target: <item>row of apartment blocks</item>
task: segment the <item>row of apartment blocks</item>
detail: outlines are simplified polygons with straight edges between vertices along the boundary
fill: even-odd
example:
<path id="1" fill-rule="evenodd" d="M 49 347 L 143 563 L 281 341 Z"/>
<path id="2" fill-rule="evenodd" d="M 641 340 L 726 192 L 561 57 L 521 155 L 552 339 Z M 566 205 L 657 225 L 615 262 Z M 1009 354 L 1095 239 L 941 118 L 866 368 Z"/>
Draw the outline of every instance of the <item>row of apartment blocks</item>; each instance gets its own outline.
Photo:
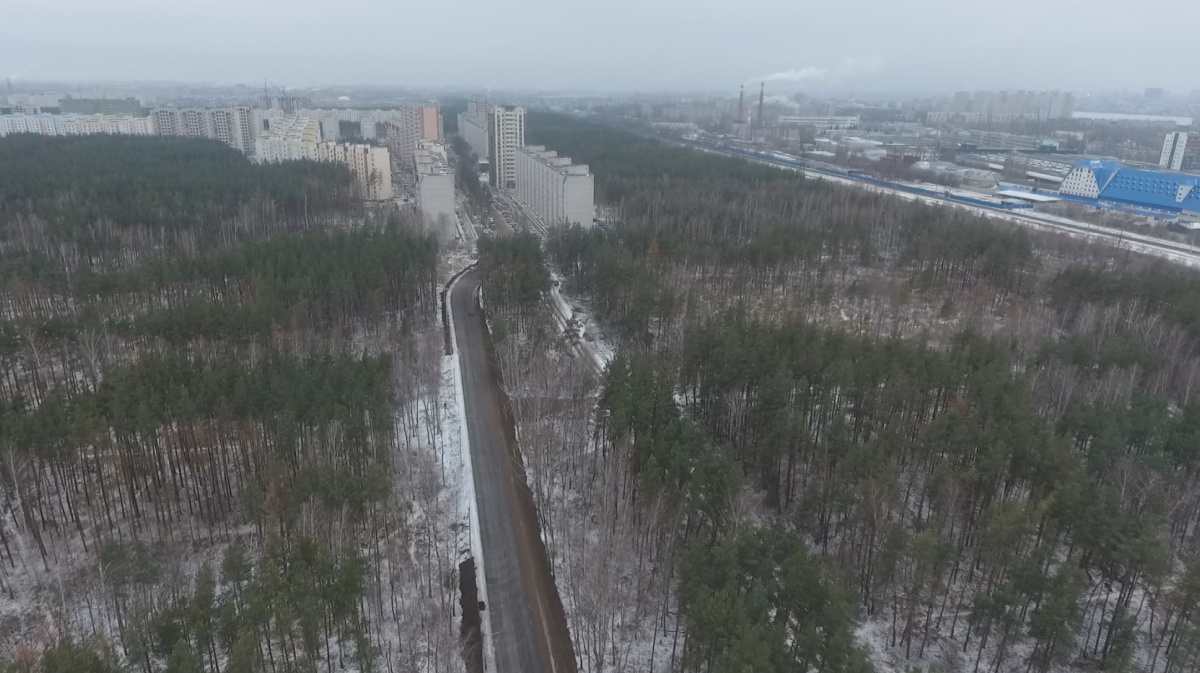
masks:
<path id="1" fill-rule="evenodd" d="M 442 119 L 439 107 L 413 104 L 390 110 L 328 109 L 303 108 L 292 111 L 277 108 L 265 109 L 243 106 L 220 108 L 184 108 L 164 107 L 151 109 L 148 116 L 95 114 L 89 115 L 61 114 L 36 114 L 0 115 L 0 136 L 16 133 L 39 133 L 49 135 L 78 135 L 97 133 L 174 136 L 217 139 L 248 155 L 255 154 L 257 137 L 270 126 L 272 120 L 295 116 L 317 120 L 323 140 L 356 139 L 360 140 L 387 139 L 390 144 L 394 127 L 405 140 L 399 157 L 411 165 L 413 150 L 419 140 L 443 140 Z M 307 99 L 287 99 L 297 105 Z"/>
<path id="2" fill-rule="evenodd" d="M 525 146 L 525 109 L 510 105 L 494 106 L 479 98 L 468 101 L 467 110 L 459 115 L 459 130 L 465 141 L 478 156 L 488 162 L 490 184 L 495 188 L 509 191 L 537 217 L 547 224 L 568 223 L 591 227 L 594 211 L 594 179 L 586 165 L 573 164 L 570 158 L 558 156 L 556 152 L 541 146 Z"/>
<path id="3" fill-rule="evenodd" d="M 151 111 L 150 118 L 153 122 L 157 135 L 168 136 L 217 139 L 246 154 L 253 154 L 256 147 L 256 139 L 261 128 L 259 109 L 243 106 L 228 108 L 156 108 Z"/>
<path id="4" fill-rule="evenodd" d="M 297 160 L 327 161 L 341 163 L 347 166 L 354 178 L 359 197 L 373 201 L 391 200 L 393 196 L 390 155 L 386 148 L 363 144 L 348 144 L 322 139 L 320 122 L 312 118 L 296 116 L 276 116 L 270 121 L 269 128 L 259 135 L 256 141 L 255 160 L 261 163 L 272 163 Z"/>
<path id="5" fill-rule="evenodd" d="M 0 137 L 12 134 L 27 133 L 62 136 L 101 134 L 140 135 L 156 135 L 156 127 L 150 117 L 115 116 L 98 114 L 94 115 L 60 115 L 38 114 L 36 115 L 0 115 Z"/>

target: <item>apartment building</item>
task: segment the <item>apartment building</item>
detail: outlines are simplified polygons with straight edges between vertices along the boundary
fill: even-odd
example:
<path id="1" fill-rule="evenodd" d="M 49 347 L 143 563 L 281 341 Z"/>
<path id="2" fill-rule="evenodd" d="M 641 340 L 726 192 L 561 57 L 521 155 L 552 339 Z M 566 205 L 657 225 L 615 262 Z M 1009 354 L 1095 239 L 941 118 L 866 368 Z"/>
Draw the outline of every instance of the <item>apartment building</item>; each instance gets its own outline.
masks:
<path id="1" fill-rule="evenodd" d="M 394 198 L 391 170 L 391 160 L 387 148 L 363 144 L 346 144 L 326 141 L 318 143 L 316 160 L 321 161 L 332 161 L 347 165 L 354 178 L 359 197 L 371 201 L 386 201 Z"/>
<path id="2" fill-rule="evenodd" d="M 145 111 L 140 101 L 136 98 L 112 99 L 77 98 L 63 97 L 59 102 L 59 107 L 62 114 L 75 114 L 86 115 L 101 114 L 119 116 L 145 116 Z"/>
<path id="3" fill-rule="evenodd" d="M 445 242 L 452 238 L 456 229 L 455 196 L 454 174 L 449 165 L 445 149 L 441 143 L 422 141 L 414 152 L 414 160 L 417 183 L 418 204 L 426 226 L 438 236 L 440 241 Z"/>
<path id="4" fill-rule="evenodd" d="M 301 110 L 313 108 L 311 97 L 298 96 L 276 95 L 265 94 L 263 98 L 262 105 L 263 109 L 272 110 L 278 110 L 287 115 L 292 115 Z"/>
<path id="5" fill-rule="evenodd" d="M 489 155 L 489 147 L 486 115 L 482 120 L 468 113 L 459 113 L 458 118 L 458 124 L 459 134 L 479 159 L 486 160 Z"/>
<path id="6" fill-rule="evenodd" d="M 404 109 L 393 110 L 373 109 L 306 108 L 297 110 L 294 114 L 315 119 L 320 122 L 323 141 L 373 140 L 382 138 L 384 134 L 380 133 L 386 122 L 403 119 L 407 113 Z M 279 115 L 282 114 L 272 110 L 268 115 Z M 347 127 L 348 133 L 343 133 L 343 127 Z"/>
<path id="7" fill-rule="evenodd" d="M 1185 132 L 1173 132 L 1166 135 L 1159 162 L 1160 167 L 1174 171 L 1194 171 L 1200 168 L 1200 134 Z"/>
<path id="8" fill-rule="evenodd" d="M 410 173 L 415 172 L 415 152 L 421 142 L 441 143 L 444 139 L 442 113 L 439 106 L 410 105 L 401 108 L 399 118 L 390 119 L 386 122 L 388 146 L 403 171 Z"/>
<path id="9" fill-rule="evenodd" d="M 586 165 L 574 165 L 569 157 L 560 157 L 554 150 L 548 150 L 543 146 L 523 146 L 514 151 L 515 181 L 514 196 L 547 225 L 564 224 L 578 224 L 588 228 L 593 224 L 594 202 L 594 178 Z"/>
<path id="10" fill-rule="evenodd" d="M 393 192 L 390 157 L 387 149 L 365 144 L 347 144 L 321 140 L 320 123 L 316 119 L 295 115 L 280 117 L 271 117 L 268 121 L 270 127 L 257 138 L 255 160 L 261 163 L 269 163 L 298 160 L 328 161 L 342 163 L 348 167 L 355 180 L 355 187 L 360 198 L 375 201 L 389 200 L 393 198 Z"/>
<path id="11" fill-rule="evenodd" d="M 319 122 L 314 119 L 296 116 L 271 118 L 269 128 L 261 133 L 256 140 L 255 158 L 258 162 L 267 163 L 305 159 L 318 160 L 318 146 L 321 142 Z"/>
<path id="12" fill-rule="evenodd" d="M 0 137 L 18 133 L 29 133 L 45 135 L 60 135 L 65 136 L 99 134 L 155 136 L 155 127 L 152 119 L 148 117 L 105 115 L 61 115 L 39 114 L 37 115 L 0 115 Z"/>
<path id="13" fill-rule="evenodd" d="M 256 149 L 256 141 L 259 122 L 256 109 L 240 106 L 231 108 L 156 108 L 152 110 L 150 116 L 157 130 L 157 135 L 196 138 L 217 139 L 246 154 L 253 154 Z"/>
<path id="14" fill-rule="evenodd" d="M 488 114 L 488 158 L 490 166 L 492 187 L 503 189 L 514 189 L 516 185 L 516 156 L 519 149 L 524 146 L 525 128 L 525 109 L 518 106 L 507 105 L 490 107 Z"/>

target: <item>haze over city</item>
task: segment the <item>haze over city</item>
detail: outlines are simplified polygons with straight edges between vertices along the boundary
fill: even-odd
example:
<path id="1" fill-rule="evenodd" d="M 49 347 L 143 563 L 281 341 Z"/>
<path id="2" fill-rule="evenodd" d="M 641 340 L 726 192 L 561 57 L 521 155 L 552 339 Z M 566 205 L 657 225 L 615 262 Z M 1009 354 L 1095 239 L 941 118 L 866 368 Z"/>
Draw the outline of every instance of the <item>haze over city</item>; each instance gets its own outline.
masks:
<path id="1" fill-rule="evenodd" d="M 1200 61 L 1200 41 L 1172 28 L 1200 25 L 1200 3 L 1164 0 L 1130 3 L 1107 0 L 1088 2 L 1017 0 L 1001 4 L 939 0 L 803 3 L 786 0 L 684 0 L 577 2 L 526 0 L 514 3 L 468 0 L 448 4 L 371 0 L 172 3 L 123 0 L 102 3 L 67 1 L 10 3 L 5 9 L 0 44 L 0 74 L 19 80 L 141 80 L 255 83 L 268 79 L 300 86 L 345 83 L 565 90 L 715 90 L 765 78 L 777 89 L 938 90 L 999 88 L 1101 90 L 1158 86 L 1179 90 L 1200 89 L 1194 65 Z"/>

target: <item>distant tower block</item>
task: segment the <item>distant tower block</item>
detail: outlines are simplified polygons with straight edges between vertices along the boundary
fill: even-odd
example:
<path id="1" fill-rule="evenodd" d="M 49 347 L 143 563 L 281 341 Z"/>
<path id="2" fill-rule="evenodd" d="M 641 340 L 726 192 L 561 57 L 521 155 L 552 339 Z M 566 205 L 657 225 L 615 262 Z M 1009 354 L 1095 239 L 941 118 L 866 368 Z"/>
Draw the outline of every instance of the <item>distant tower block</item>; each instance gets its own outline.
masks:
<path id="1" fill-rule="evenodd" d="M 737 123 L 744 123 L 745 119 L 744 114 L 744 85 L 740 86 L 739 101 Z"/>

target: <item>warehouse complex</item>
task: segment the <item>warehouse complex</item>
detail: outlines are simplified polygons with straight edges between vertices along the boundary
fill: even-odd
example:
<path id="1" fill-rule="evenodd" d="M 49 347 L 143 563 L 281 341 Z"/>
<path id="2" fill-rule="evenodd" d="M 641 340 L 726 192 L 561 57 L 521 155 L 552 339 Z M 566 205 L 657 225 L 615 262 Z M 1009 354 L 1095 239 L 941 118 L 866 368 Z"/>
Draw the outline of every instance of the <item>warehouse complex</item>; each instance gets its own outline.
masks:
<path id="1" fill-rule="evenodd" d="M 1128 168 L 1111 161 L 1090 160 L 1076 163 L 1061 185 L 1059 195 L 1067 199 L 1092 205 L 1114 207 L 1174 215 L 1200 216 L 1200 176 L 1194 175 Z"/>

